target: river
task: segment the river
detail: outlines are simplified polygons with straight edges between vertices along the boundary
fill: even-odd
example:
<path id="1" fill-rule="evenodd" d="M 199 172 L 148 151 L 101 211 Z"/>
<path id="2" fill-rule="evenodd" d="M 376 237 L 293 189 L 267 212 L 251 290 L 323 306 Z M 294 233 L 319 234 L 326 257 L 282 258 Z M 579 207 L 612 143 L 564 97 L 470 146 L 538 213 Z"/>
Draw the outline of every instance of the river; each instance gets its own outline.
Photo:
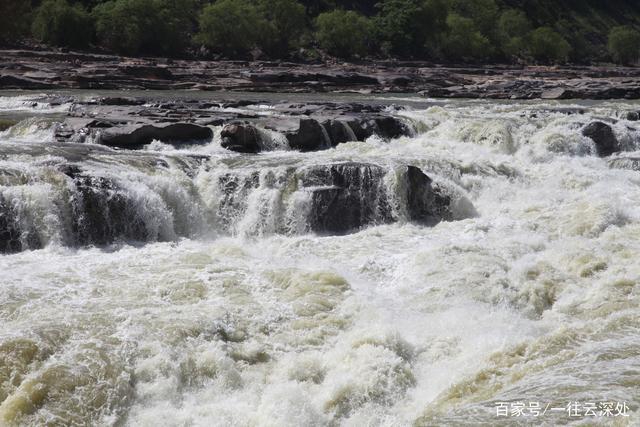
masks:
<path id="1" fill-rule="evenodd" d="M 0 425 L 264 426 L 551 425 L 592 422 L 637 425 L 640 405 L 640 172 L 634 169 L 633 155 L 640 157 L 640 126 L 624 117 L 640 105 L 632 102 L 498 102 L 348 95 L 330 98 L 403 105 L 396 113 L 414 128 L 414 135 L 386 141 L 376 137 L 310 153 L 291 152 L 284 143 L 257 155 L 235 154 L 220 147 L 218 128 L 211 144 L 177 148 L 156 141 L 135 153 L 78 143 L 55 143 L 53 130 L 71 106 L 35 102 L 37 95 L 6 93 L 0 99 L 0 117 L 22 120 L 0 134 L 0 201 L 10 208 L 23 246 L 0 257 Z M 309 191 L 290 188 L 304 170 L 344 163 L 383 167 L 382 188 L 390 206 L 389 221 L 377 221 L 352 233 L 317 233 L 309 222 Z M 118 210 L 96 198 L 104 223 L 91 222 L 95 235 L 110 237 L 109 220 L 138 239 L 90 240 L 72 224 L 75 195 L 57 165 L 78 161 L 100 181 L 107 198 L 123 200 Z M 421 169 L 451 200 L 449 220 L 425 225 L 411 220 L 402 204 L 402 172 L 408 163 Z M 573 417 L 559 410 L 525 417 L 497 415 L 500 402 L 555 408 L 611 402 L 629 407 L 615 417 Z M 593 119 L 616 119 L 612 129 L 626 150 L 607 159 L 596 156 L 593 142 L 580 132 Z M 220 186 L 227 175 L 236 178 L 230 197 Z"/>

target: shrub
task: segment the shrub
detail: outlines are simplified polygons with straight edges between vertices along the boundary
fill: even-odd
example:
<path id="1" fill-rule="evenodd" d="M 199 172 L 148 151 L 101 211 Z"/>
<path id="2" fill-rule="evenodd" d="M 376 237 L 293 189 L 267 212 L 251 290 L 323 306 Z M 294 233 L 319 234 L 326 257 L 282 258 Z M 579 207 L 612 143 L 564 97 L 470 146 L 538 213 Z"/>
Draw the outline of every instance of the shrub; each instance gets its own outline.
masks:
<path id="1" fill-rule="evenodd" d="M 335 11 L 320 14 L 316 20 L 317 31 L 316 32 L 316 38 L 320 46 L 331 54 L 339 57 L 348 58 L 358 55 L 362 56 L 367 53 L 370 38 L 373 28 L 370 20 L 362 15 L 352 11 L 335 10 Z"/>
<path id="2" fill-rule="evenodd" d="M 196 11 L 196 4 L 194 0 L 110 0 L 95 7 L 92 13 L 95 19 L 97 39 L 101 45 L 118 53 L 132 55 L 139 53 L 164 54 L 176 54 L 181 52 L 188 46 L 193 25 L 191 18 Z"/>
<path id="3" fill-rule="evenodd" d="M 625 65 L 637 62 L 640 56 L 640 33 L 632 28 L 627 26 L 619 26 L 613 28 L 610 32 L 608 38 L 608 50 L 614 61 Z"/>
<path id="4" fill-rule="evenodd" d="M 297 45 L 306 28 L 306 19 L 305 8 L 295 0 L 261 0 L 259 4 L 259 10 L 263 16 L 268 22 L 260 44 L 263 49 L 270 54 L 276 56 L 286 56 L 290 49 Z"/>
<path id="5" fill-rule="evenodd" d="M 530 54 L 537 60 L 545 62 L 562 62 L 566 61 L 571 50 L 569 43 L 558 33 L 548 27 L 540 27 L 533 31 L 528 36 L 528 49 Z"/>
<path id="6" fill-rule="evenodd" d="M 380 42 L 392 53 L 403 56 L 417 56 L 423 53 L 427 42 L 434 39 L 440 33 L 446 29 L 447 3 L 443 0 L 383 0 L 378 6 L 380 11 L 374 22 L 378 29 Z"/>
<path id="7" fill-rule="evenodd" d="M 28 18 L 30 10 L 29 2 L 22 0 L 0 0 L 0 41 L 13 40 L 21 37 L 28 31 Z"/>
<path id="8" fill-rule="evenodd" d="M 32 27 L 32 32 L 34 37 L 43 42 L 54 45 L 80 48 L 88 46 L 93 36 L 93 25 L 89 14 L 79 5 L 71 5 L 65 0 L 46 0 L 36 9 Z"/>
<path id="9" fill-rule="evenodd" d="M 447 19 L 447 23 L 449 30 L 444 42 L 445 50 L 446 54 L 452 59 L 482 59 L 493 55 L 493 49 L 487 37 L 481 34 L 472 19 L 463 17 L 452 12 Z"/>
<path id="10" fill-rule="evenodd" d="M 200 31 L 195 39 L 211 49 L 228 56 L 242 55 L 247 53 L 258 44 L 258 40 L 265 29 L 267 24 L 256 7 L 246 0 L 220 0 L 204 8 L 199 17 Z"/>

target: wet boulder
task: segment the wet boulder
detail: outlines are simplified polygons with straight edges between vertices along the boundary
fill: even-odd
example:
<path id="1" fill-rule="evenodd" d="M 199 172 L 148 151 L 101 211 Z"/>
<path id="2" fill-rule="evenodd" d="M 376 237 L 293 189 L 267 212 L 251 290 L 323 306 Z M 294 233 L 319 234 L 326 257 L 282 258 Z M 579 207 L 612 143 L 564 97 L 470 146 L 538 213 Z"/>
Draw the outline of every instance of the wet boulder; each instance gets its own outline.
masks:
<path id="1" fill-rule="evenodd" d="M 139 149 L 155 140 L 176 145 L 188 143 L 209 142 L 213 136 L 213 132 L 210 128 L 189 123 L 161 123 L 157 124 L 133 124 L 124 126 L 112 127 L 101 131 L 97 139 L 98 143 L 111 147 L 133 149 Z"/>
<path id="2" fill-rule="evenodd" d="M 413 166 L 408 166 L 406 171 L 407 193 L 407 211 L 410 220 L 425 224 L 436 223 L 442 220 L 452 220 L 451 205 L 451 198 L 433 187 L 431 178 L 426 175 L 420 168 Z"/>
<path id="3" fill-rule="evenodd" d="M 299 123 L 299 128 L 295 131 L 288 132 L 286 136 L 290 146 L 293 149 L 305 152 L 308 151 L 315 151 L 323 149 L 330 148 L 332 144 L 327 131 L 321 123 L 314 119 L 306 118 L 308 119 L 301 119 Z"/>
<path id="4" fill-rule="evenodd" d="M 352 128 L 352 124 L 348 121 L 340 120 L 328 120 L 322 123 L 328 133 L 332 147 L 342 143 L 353 141 L 364 140 L 359 138 L 355 133 Z"/>
<path id="5" fill-rule="evenodd" d="M 24 221 L 20 221 L 20 216 L 18 211 L 12 203 L 10 199 L 6 198 L 0 192 L 0 253 L 14 253 L 30 249 L 38 249 L 43 246 L 35 229 Z"/>
<path id="6" fill-rule="evenodd" d="M 368 224 L 381 223 L 388 223 L 393 221 L 392 213 L 383 179 L 387 171 L 381 166 L 359 163 L 342 163 L 344 164 L 325 165 L 310 168 L 302 173 L 301 182 L 304 187 L 312 188 L 312 205 L 308 220 L 308 224 L 312 230 L 320 233 L 343 234 L 360 228 Z"/>
<path id="7" fill-rule="evenodd" d="M 410 135 L 410 130 L 404 122 L 398 118 L 391 116 L 379 116 L 368 121 L 365 126 L 371 133 L 386 139 L 392 139 Z"/>
<path id="8" fill-rule="evenodd" d="M 317 233 L 344 234 L 371 225 L 391 223 L 398 220 L 398 213 L 391 207 L 406 200 L 406 209 L 408 220 L 427 225 L 432 225 L 442 220 L 451 220 L 451 199 L 432 186 L 432 180 L 417 167 L 409 166 L 400 173 L 401 179 L 405 179 L 406 185 L 400 187 L 407 194 L 393 194 L 384 180 L 390 170 L 382 166 L 363 163 L 350 162 L 338 164 L 314 166 L 301 172 L 300 184 L 312 192 L 311 205 L 308 221 L 309 228 Z"/>
<path id="9" fill-rule="evenodd" d="M 590 138 L 594 142 L 598 156 L 602 157 L 606 157 L 621 150 L 620 144 L 615 135 L 610 125 L 599 121 L 588 124 L 582 131 L 583 135 Z"/>
<path id="10" fill-rule="evenodd" d="M 76 245 L 103 245 L 112 243 L 118 240 L 125 240 L 148 241 L 147 230 L 146 217 L 136 209 L 135 200 L 131 200 L 127 192 L 122 189 L 113 179 L 102 177 L 94 177 L 82 174 L 75 174 L 73 179 L 75 187 L 76 196 L 72 205 L 72 220 L 71 229 Z"/>
<path id="11" fill-rule="evenodd" d="M 226 149 L 242 153 L 257 153 L 261 151 L 260 139 L 260 135 L 256 127 L 250 124 L 238 123 L 226 125 L 221 132 L 221 146 Z"/>
<path id="12" fill-rule="evenodd" d="M 640 120 L 640 111 L 631 111 L 626 114 L 626 119 L 630 121 L 636 121 Z"/>

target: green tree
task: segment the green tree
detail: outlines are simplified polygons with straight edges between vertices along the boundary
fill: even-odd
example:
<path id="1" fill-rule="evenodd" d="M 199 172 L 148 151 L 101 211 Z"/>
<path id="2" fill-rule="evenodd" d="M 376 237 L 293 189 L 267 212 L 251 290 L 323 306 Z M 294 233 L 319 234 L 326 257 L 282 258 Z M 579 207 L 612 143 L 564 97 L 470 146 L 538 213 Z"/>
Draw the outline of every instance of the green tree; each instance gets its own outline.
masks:
<path id="1" fill-rule="evenodd" d="M 375 25 L 379 33 L 379 39 L 389 52 L 402 56 L 419 56 L 424 53 L 426 43 L 433 40 L 446 29 L 447 5 L 446 0 L 384 0 L 377 5 L 379 13 L 375 20 Z"/>
<path id="2" fill-rule="evenodd" d="M 134 55 L 139 53 L 162 54 L 174 55 L 183 52 L 190 42 L 190 37 L 194 24 L 191 17 L 195 14 L 196 4 L 195 0 L 110 0 L 95 7 L 92 12 L 96 22 L 96 32 L 99 43 L 104 47 L 122 54 Z"/>
<path id="3" fill-rule="evenodd" d="M 204 8 L 199 17 L 200 31 L 195 39 L 211 49 L 228 56 L 244 55 L 257 45 L 267 25 L 266 21 L 261 15 L 256 7 L 246 0 L 220 0 Z"/>
<path id="4" fill-rule="evenodd" d="M 22 0 L 0 0 L 0 41 L 5 41 L 17 39 L 23 36 L 28 30 L 29 25 L 28 18 L 31 10 L 29 2 Z"/>
<path id="5" fill-rule="evenodd" d="M 496 25 L 500 11 L 498 6 L 494 0 L 451 0 L 451 10 L 461 16 L 473 20 L 476 30 L 486 37 L 491 39 L 495 35 Z"/>
<path id="6" fill-rule="evenodd" d="M 512 56 L 518 56 L 525 50 L 525 41 L 526 35 L 531 31 L 531 25 L 523 11 L 513 9 L 509 9 L 502 12 L 498 21 L 498 37 L 500 41 L 500 47 L 505 54 Z"/>
<path id="7" fill-rule="evenodd" d="M 262 38 L 261 45 L 269 54 L 276 56 L 286 56 L 290 49 L 297 45 L 306 28 L 306 20 L 305 7 L 295 0 L 261 0 L 259 4 L 259 10 L 268 23 L 265 29 L 265 33 Z"/>
<path id="8" fill-rule="evenodd" d="M 447 23 L 449 30 L 444 41 L 445 52 L 450 59 L 458 60 L 475 59 L 484 59 L 494 54 L 493 49 L 489 41 L 477 28 L 474 22 L 471 18 L 466 18 L 452 12 L 447 19 Z"/>
<path id="9" fill-rule="evenodd" d="M 540 27 L 531 32 L 528 36 L 528 49 L 531 56 L 537 60 L 545 62 L 565 62 L 567 59 L 571 50 L 569 43 L 558 33 L 548 27 Z"/>
<path id="10" fill-rule="evenodd" d="M 36 9 L 32 27 L 32 33 L 35 38 L 43 42 L 54 45 L 80 48 L 88 46 L 93 36 L 93 24 L 89 14 L 85 10 L 81 5 L 71 5 L 65 0 L 46 0 Z"/>
<path id="11" fill-rule="evenodd" d="M 612 29 L 611 30 L 608 37 L 608 50 L 613 59 L 618 63 L 626 65 L 636 63 L 640 57 L 640 33 L 632 28 L 627 26 L 619 26 Z"/>
<path id="12" fill-rule="evenodd" d="M 321 47 L 333 55 L 344 58 L 348 58 L 358 55 L 366 55 L 370 39 L 370 35 L 373 30 L 371 22 L 369 19 L 353 11 L 334 10 L 336 11 L 323 13 L 318 16 L 316 20 L 317 31 L 316 32 L 316 38 Z"/>

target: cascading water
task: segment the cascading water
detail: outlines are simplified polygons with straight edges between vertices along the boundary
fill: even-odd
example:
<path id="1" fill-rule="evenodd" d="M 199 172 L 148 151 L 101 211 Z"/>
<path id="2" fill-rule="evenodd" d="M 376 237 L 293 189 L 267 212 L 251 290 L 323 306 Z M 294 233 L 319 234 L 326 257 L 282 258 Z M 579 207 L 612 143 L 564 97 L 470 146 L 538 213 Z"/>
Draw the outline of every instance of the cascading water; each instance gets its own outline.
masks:
<path id="1" fill-rule="evenodd" d="M 408 108 L 398 113 L 415 125 L 417 135 L 385 141 L 375 136 L 322 151 L 303 153 L 290 150 L 285 139 L 266 130 L 270 143 L 260 155 L 239 154 L 220 149 L 219 129 L 210 144 L 179 148 L 156 141 L 139 151 L 115 150 L 90 144 L 51 142 L 56 117 L 29 119 L 0 134 L 0 297 L 0 425 L 382 425 L 386 426 L 563 424 L 614 421 L 602 418 L 572 418 L 562 411 L 535 418 L 496 417 L 496 402 L 565 406 L 571 402 L 625 402 L 629 416 L 614 419 L 620 425 L 635 425 L 640 403 L 640 171 L 640 125 L 626 119 L 626 112 L 640 109 L 635 103 L 584 104 L 451 102 L 422 105 L 406 99 Z M 623 151 L 608 158 L 597 157 L 594 142 L 580 132 L 589 122 L 607 119 Z"/>

